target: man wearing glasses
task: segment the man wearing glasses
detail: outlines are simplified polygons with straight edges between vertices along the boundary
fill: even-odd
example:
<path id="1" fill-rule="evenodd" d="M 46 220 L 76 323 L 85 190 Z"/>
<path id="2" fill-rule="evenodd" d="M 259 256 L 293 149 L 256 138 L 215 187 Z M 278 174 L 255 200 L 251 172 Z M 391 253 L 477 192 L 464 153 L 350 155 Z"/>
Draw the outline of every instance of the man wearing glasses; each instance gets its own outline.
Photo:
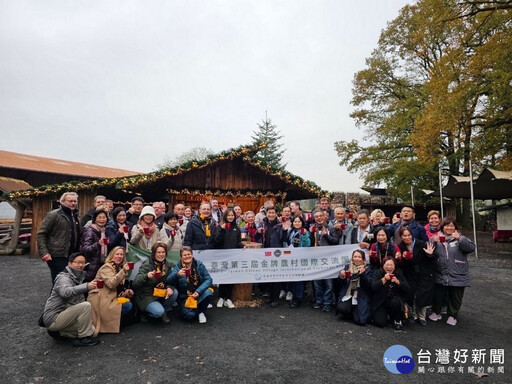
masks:
<path id="1" fill-rule="evenodd" d="M 135 197 L 131 200 L 131 206 L 126 212 L 126 221 L 132 223 L 130 224 L 135 225 L 138 223 L 139 217 L 141 213 L 145 203 L 143 198 L 139 196 Z"/>
<path id="2" fill-rule="evenodd" d="M 50 295 L 46 302 L 43 314 L 43 323 L 47 328 L 48 334 L 55 339 L 61 339 L 68 338 L 73 339 L 73 345 L 78 346 L 91 346 L 99 343 L 99 339 L 91 337 L 94 333 L 94 327 L 91 321 L 91 304 L 85 300 L 84 294 L 93 289 L 97 289 L 97 282 L 84 283 L 85 272 L 84 269 L 86 260 L 84 256 L 77 252 L 70 255 L 68 259 L 68 265 L 63 272 L 59 273 L 56 278 Z"/>
<path id="3" fill-rule="evenodd" d="M 415 219 L 415 208 L 411 205 L 404 205 L 401 211 L 400 216 L 400 221 L 397 222 L 389 226 L 387 229 L 388 234 L 391 239 L 393 239 L 396 245 L 401 245 L 401 239 L 399 235 L 401 226 L 409 229 L 413 237 L 413 238 L 421 240 L 426 242 L 428 239 L 424 227 L 419 223 Z"/>

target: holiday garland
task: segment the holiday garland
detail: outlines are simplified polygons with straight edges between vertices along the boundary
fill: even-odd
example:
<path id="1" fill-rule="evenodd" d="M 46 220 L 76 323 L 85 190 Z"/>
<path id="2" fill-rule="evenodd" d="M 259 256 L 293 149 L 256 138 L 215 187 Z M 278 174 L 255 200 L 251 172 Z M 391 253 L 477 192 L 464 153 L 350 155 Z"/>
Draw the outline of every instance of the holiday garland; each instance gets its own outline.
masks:
<path id="1" fill-rule="evenodd" d="M 269 175 L 277 177 L 287 183 L 308 191 L 318 196 L 330 196 L 329 192 L 323 190 L 311 181 L 305 180 L 286 171 L 275 168 L 258 160 L 253 162 L 252 157 L 260 150 L 266 147 L 266 143 L 262 142 L 251 146 L 243 146 L 222 152 L 217 155 L 210 155 L 203 160 L 192 160 L 174 167 L 143 174 L 132 176 L 109 178 L 101 178 L 90 181 L 73 181 L 52 185 L 46 185 L 31 189 L 14 191 L 2 194 L 5 200 L 10 200 L 22 198 L 29 198 L 72 191 L 90 190 L 103 187 L 112 187 L 130 193 L 135 193 L 130 189 L 156 181 L 164 177 L 177 176 L 190 171 L 204 168 L 218 162 L 243 156 L 244 161 L 258 168 Z M 271 197 L 284 197 L 286 192 L 272 192 L 241 190 L 215 191 L 216 195 L 226 195 L 250 197 L 266 196 Z M 186 194 L 191 192 L 186 188 L 180 191 L 176 190 L 168 190 L 175 194 Z M 197 195 L 208 195 L 204 191 L 197 189 Z"/>

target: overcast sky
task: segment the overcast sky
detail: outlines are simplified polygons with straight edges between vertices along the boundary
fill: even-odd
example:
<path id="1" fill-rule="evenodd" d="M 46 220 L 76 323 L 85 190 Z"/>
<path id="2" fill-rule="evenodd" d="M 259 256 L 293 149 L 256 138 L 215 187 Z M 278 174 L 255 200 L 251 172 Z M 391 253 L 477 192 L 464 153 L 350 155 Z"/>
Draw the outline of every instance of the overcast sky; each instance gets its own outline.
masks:
<path id="1" fill-rule="evenodd" d="M 339 166 L 333 143 L 338 140 L 363 139 L 349 115 L 353 74 L 364 68 L 365 60 L 376 46 L 381 31 L 409 0 L 330 1 L 296 0 L 168 1 L 94 1 L 0 0 L 0 149 L 145 172 L 151 171 L 167 157 L 172 158 L 194 147 L 207 147 L 217 152 L 251 143 L 252 134 L 266 113 L 282 134 L 288 171 L 309 180 L 330 191 L 357 191 L 362 181 Z"/>

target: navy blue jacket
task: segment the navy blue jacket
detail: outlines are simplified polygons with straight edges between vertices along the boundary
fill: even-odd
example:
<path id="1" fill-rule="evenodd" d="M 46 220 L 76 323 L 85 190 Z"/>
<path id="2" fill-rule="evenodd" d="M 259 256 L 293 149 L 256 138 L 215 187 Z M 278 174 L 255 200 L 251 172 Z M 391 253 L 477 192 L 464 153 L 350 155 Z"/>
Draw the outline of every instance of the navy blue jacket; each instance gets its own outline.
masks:
<path id="1" fill-rule="evenodd" d="M 192 247 L 193 250 L 197 250 L 212 249 L 216 248 L 215 243 L 215 239 L 217 228 L 217 223 L 213 220 L 210 221 L 210 237 L 206 237 L 205 229 L 202 222 L 200 218 L 194 215 L 187 225 L 183 245 Z"/>
<path id="2" fill-rule="evenodd" d="M 119 232 L 119 228 L 118 223 L 113 221 L 114 220 L 109 220 L 106 225 L 105 236 L 109 238 L 109 243 L 107 247 L 109 253 L 115 246 L 120 246 L 126 249 L 126 240 L 123 234 Z M 128 239 L 130 239 L 132 226 L 130 222 L 126 222 L 122 225 L 127 225 L 129 228 L 128 235 Z"/>
<path id="3" fill-rule="evenodd" d="M 167 284 L 174 286 L 178 290 L 179 300 L 185 300 L 187 297 L 187 280 L 186 276 L 180 277 L 178 274 L 179 270 L 183 268 L 181 260 L 174 268 L 171 273 L 167 278 Z M 212 279 L 205 266 L 202 262 L 194 258 L 192 263 L 195 264 L 199 277 L 199 285 L 196 291 L 200 295 L 202 295 L 204 291 L 210 287 L 212 283 Z"/>
<path id="4" fill-rule="evenodd" d="M 287 231 L 283 231 L 282 227 L 282 223 L 279 222 L 277 218 L 271 223 L 266 216 L 262 221 L 259 227 L 264 227 L 265 231 L 263 235 L 263 248 L 282 248 L 286 246 L 284 245 L 287 241 Z"/>

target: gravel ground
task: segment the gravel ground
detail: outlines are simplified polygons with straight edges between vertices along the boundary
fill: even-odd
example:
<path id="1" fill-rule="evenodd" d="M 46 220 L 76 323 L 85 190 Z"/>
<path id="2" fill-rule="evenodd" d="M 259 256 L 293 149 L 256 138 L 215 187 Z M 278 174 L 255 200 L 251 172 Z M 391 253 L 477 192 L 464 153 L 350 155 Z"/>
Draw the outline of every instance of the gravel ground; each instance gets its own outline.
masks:
<path id="1" fill-rule="evenodd" d="M 416 383 L 512 383 L 512 336 L 510 323 L 512 295 L 512 246 L 508 244 L 494 244 L 484 241 L 480 247 L 480 258 L 470 257 L 473 285 L 467 289 L 457 326 L 451 327 L 443 322 L 429 323 L 427 327 L 408 325 L 399 333 L 390 327 L 382 329 L 371 326 L 358 326 L 335 317 L 333 313 L 323 313 L 311 307 L 311 294 L 307 295 L 303 306 L 293 310 L 284 305 L 273 308 L 263 305 L 259 308 L 209 309 L 207 324 L 187 323 L 174 312 L 168 325 L 145 321 L 122 329 L 121 334 L 101 334 L 101 345 L 77 349 L 69 343 L 53 341 L 36 323 L 50 289 L 49 269 L 40 261 L 23 256 L 0 256 L 0 331 L 4 335 L 1 345 L 1 383 L 176 383 L 352 383 L 363 379 L 367 383 L 401 382 Z M 383 353 L 395 343 L 409 348 L 417 365 L 417 353 L 422 349 L 432 352 L 432 363 L 423 366 L 428 370 L 422 374 L 416 369 L 409 375 L 392 375 L 383 365 Z M 463 349 L 469 349 L 469 361 L 472 349 L 485 349 L 487 353 L 485 364 L 466 363 L 464 373 L 438 373 L 439 364 L 434 364 L 436 349 Z M 469 366 L 498 368 L 499 364 L 489 364 L 490 348 L 504 348 L 504 373 L 493 373 L 481 378 L 467 371 Z M 448 364 L 457 368 L 462 364 Z"/>

